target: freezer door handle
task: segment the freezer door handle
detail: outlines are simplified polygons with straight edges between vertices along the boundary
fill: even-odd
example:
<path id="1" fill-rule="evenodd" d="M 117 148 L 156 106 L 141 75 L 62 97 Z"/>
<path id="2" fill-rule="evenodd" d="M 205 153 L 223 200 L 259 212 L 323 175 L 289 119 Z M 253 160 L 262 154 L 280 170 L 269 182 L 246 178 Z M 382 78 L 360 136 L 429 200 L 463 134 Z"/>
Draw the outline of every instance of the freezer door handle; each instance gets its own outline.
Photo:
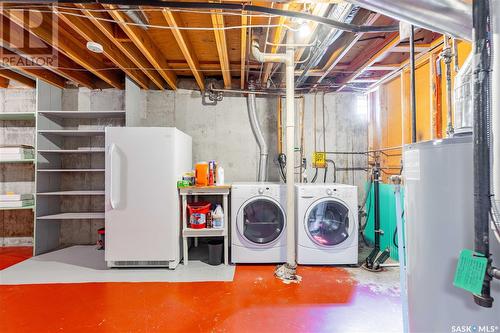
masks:
<path id="1" fill-rule="evenodd" d="M 112 209 L 114 209 L 118 206 L 118 202 L 116 201 L 114 196 L 115 194 L 113 178 L 114 168 L 114 164 L 113 162 L 116 149 L 116 145 L 114 144 L 115 143 L 111 144 L 109 149 L 110 167 L 110 204 Z"/>

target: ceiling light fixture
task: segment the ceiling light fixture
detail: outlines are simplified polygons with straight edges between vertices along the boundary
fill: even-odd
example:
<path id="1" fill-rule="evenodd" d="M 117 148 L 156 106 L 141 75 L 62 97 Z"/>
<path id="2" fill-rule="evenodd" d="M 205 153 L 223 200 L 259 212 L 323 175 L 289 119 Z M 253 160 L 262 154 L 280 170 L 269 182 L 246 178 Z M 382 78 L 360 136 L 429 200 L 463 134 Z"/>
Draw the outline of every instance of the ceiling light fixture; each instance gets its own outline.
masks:
<path id="1" fill-rule="evenodd" d="M 103 53 L 103 46 L 97 42 L 89 41 L 86 45 L 87 49 L 91 51 L 91 52 L 98 53 Z"/>

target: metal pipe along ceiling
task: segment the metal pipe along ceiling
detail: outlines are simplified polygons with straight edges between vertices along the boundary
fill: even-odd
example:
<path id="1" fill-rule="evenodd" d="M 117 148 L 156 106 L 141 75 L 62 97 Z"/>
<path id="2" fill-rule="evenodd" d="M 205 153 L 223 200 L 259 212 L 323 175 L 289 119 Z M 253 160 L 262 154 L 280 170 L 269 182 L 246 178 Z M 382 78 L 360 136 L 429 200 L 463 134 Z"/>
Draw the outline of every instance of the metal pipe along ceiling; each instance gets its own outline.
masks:
<path id="1" fill-rule="evenodd" d="M 370 10 L 375 11 L 398 20 L 404 21 L 423 28 L 433 31 L 447 34 L 461 39 L 472 40 L 472 11 L 471 0 L 421 0 L 417 1 L 413 0 L 347 0 L 350 2 Z"/>

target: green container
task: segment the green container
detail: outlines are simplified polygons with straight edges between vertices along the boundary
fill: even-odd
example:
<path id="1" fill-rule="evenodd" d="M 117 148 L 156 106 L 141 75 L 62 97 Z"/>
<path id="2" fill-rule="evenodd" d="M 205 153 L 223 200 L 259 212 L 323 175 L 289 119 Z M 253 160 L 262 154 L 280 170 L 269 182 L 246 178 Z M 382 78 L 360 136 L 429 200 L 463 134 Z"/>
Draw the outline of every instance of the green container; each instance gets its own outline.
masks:
<path id="1" fill-rule="evenodd" d="M 391 258 L 398 260 L 398 249 L 393 242 L 393 235 L 397 225 L 395 201 L 394 190 L 394 185 L 390 184 L 385 184 L 381 182 L 379 187 L 380 203 L 380 226 L 383 233 L 380 238 L 380 246 L 382 251 L 388 247 L 390 248 L 390 252 Z M 371 186 L 370 193 L 365 208 L 368 213 L 368 219 L 364 234 L 367 241 L 372 245 L 374 244 L 374 186 Z M 401 201 L 402 211 L 404 211 L 404 189 L 402 185 L 401 188 L 402 199 Z M 370 186 L 368 182 L 366 189 Z M 404 225 L 404 216 L 403 218 L 403 227 Z M 397 234 L 396 236 L 396 245 L 397 243 Z"/>

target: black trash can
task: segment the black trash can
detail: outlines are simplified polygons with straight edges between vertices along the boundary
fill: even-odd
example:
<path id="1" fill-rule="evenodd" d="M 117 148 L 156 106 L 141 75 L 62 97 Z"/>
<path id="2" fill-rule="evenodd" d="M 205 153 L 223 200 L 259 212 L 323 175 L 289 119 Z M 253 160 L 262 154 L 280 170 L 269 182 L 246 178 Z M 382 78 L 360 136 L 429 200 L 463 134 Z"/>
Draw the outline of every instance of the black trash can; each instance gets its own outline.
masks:
<path id="1" fill-rule="evenodd" d="M 208 263 L 211 265 L 216 266 L 221 264 L 222 262 L 223 248 L 223 241 L 221 240 L 211 240 L 208 242 L 209 258 Z"/>

